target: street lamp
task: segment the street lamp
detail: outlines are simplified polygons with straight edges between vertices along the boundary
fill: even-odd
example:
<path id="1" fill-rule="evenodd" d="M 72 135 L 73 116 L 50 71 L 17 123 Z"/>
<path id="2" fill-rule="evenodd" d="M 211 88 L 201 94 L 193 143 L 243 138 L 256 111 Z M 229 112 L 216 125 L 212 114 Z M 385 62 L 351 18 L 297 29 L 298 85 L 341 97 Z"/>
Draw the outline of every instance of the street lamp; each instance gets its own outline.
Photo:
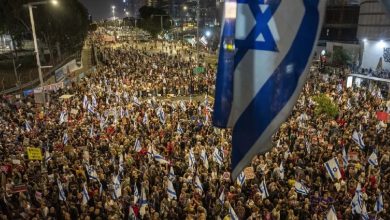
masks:
<path id="1" fill-rule="evenodd" d="M 114 6 L 110 7 L 112 8 L 113 18 L 114 21 L 115 19 L 115 8 L 117 7 Z"/>
<path id="2" fill-rule="evenodd" d="M 39 76 L 40 81 L 40 85 L 43 89 L 44 84 L 42 72 L 42 68 L 40 60 L 39 52 L 36 35 L 35 25 L 33 13 L 33 7 L 38 5 L 42 5 L 50 3 L 56 6 L 57 4 L 58 6 L 58 1 L 56 0 L 52 0 L 50 1 L 46 1 L 34 2 L 28 3 L 23 6 L 28 7 L 29 12 L 33 38 L 37 65 Z M 45 96 L 44 98 L 44 104 L 45 102 Z"/>

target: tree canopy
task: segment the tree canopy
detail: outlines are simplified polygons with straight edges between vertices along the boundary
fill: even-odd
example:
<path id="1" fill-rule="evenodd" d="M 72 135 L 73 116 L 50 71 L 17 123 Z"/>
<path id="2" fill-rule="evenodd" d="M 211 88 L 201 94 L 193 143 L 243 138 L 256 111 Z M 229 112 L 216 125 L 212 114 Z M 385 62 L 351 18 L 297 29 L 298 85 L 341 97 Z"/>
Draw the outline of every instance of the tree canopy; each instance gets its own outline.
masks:
<path id="1" fill-rule="evenodd" d="M 156 36 L 159 32 L 163 31 L 161 29 L 161 16 L 159 15 L 165 15 L 162 17 L 163 21 L 163 29 L 169 29 L 171 26 L 170 20 L 171 20 L 170 16 L 162 9 L 148 6 L 144 6 L 139 9 L 139 12 L 141 19 L 139 26 L 141 28 L 149 32 L 154 36 Z"/>
<path id="2" fill-rule="evenodd" d="M 59 0 L 57 7 L 51 4 L 39 5 L 33 8 L 37 38 L 47 46 L 50 51 L 54 50 L 57 43 L 62 51 L 74 51 L 80 49 L 88 30 L 89 21 L 88 18 L 88 10 L 77 0 Z M 0 18 L 0 33 L 9 33 L 17 47 L 21 45 L 23 39 L 31 39 L 31 26 L 28 8 L 23 5 L 36 1 L 26 0 L 0 0 Z"/>

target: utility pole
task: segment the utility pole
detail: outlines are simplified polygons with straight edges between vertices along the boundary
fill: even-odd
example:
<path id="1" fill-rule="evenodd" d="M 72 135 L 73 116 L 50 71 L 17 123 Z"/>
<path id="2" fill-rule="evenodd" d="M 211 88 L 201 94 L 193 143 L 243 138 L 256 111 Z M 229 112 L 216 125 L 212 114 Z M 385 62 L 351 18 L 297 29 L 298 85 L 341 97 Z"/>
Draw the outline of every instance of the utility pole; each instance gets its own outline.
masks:
<path id="1" fill-rule="evenodd" d="M 199 27 L 200 11 L 200 0 L 197 0 L 196 16 L 197 22 L 197 29 L 196 46 L 196 62 L 198 68 L 199 65 Z"/>

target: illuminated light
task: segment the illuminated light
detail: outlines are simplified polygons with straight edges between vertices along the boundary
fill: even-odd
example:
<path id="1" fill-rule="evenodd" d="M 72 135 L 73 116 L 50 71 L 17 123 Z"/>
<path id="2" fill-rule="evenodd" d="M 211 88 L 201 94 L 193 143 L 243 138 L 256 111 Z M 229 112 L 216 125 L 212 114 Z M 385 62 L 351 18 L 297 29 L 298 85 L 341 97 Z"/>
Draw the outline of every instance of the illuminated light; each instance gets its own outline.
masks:
<path id="1" fill-rule="evenodd" d="M 384 48 L 385 46 L 385 42 L 382 40 L 381 39 L 378 43 L 378 45 L 380 48 Z"/>
<path id="2" fill-rule="evenodd" d="M 56 6 L 57 4 L 58 6 L 58 1 L 56 0 L 52 0 L 51 3 Z"/>
<path id="3" fill-rule="evenodd" d="M 365 38 L 364 37 L 363 42 L 367 42 L 367 38 Z"/>
<path id="4" fill-rule="evenodd" d="M 236 2 L 226 2 L 225 5 L 225 18 L 228 19 L 234 19 L 236 18 L 236 14 L 237 4 Z"/>
<path id="5" fill-rule="evenodd" d="M 326 52 L 325 50 L 322 50 L 321 53 L 322 56 L 325 56 Z"/>
<path id="6" fill-rule="evenodd" d="M 205 32 L 206 37 L 210 37 L 211 35 L 211 30 L 210 32 L 209 30 Z"/>

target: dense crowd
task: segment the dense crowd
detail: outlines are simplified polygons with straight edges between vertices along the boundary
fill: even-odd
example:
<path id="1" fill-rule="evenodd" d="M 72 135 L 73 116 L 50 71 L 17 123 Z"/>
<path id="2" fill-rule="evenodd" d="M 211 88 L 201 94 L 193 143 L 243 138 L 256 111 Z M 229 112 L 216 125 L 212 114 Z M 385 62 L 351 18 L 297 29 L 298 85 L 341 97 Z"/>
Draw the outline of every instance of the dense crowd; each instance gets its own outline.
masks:
<path id="1" fill-rule="evenodd" d="M 386 79 L 390 79 L 390 71 L 381 69 L 374 70 L 372 69 L 361 68 L 363 69 L 360 69 L 355 73 L 360 74 L 361 74 L 370 76 L 375 77 Z"/>
<path id="2" fill-rule="evenodd" d="M 274 137 L 274 148 L 266 154 L 256 156 L 252 161 L 253 175 L 237 181 L 230 180 L 231 131 L 213 128 L 211 124 L 212 100 L 207 94 L 212 94 L 215 75 L 215 69 L 207 65 L 205 73 L 196 75 L 192 74 L 193 62 L 161 53 L 150 53 L 127 44 L 116 48 L 100 46 L 99 51 L 104 63 L 80 82 L 51 94 L 51 101 L 45 108 L 37 107 L 30 96 L 14 102 L 5 99 L 1 99 L 0 118 L 1 182 L 0 219 L 206 219 L 324 219 L 333 207 L 338 219 L 361 219 L 361 214 L 353 214 L 351 203 L 359 185 L 364 206 L 371 218 L 390 219 L 389 206 L 390 173 L 389 132 L 386 123 L 376 120 L 377 111 L 390 112 L 390 103 L 364 88 L 346 89 L 340 73 L 325 77 L 313 70 L 291 115 Z M 339 111 L 335 118 L 316 112 L 313 95 L 325 94 L 337 104 Z M 343 178 L 332 181 L 323 164 L 331 158 L 337 158 Z M 29 160 L 26 151 L 27 146 L 42 148 L 43 160 Z M 365 147 L 361 150 L 351 137 L 354 131 L 362 132 Z M 384 208 L 379 213 L 374 210 L 378 195 L 383 195 Z M 368 158 L 374 151 L 378 156 L 378 165 L 369 165 Z M 305 193 L 298 192 L 295 186 L 298 181 L 309 189 Z M 74 95 L 67 99 L 58 99 L 63 94 Z M 342 154 L 343 150 L 349 155 L 347 164 Z M 260 190 L 262 182 L 266 184 L 267 192 Z"/>

